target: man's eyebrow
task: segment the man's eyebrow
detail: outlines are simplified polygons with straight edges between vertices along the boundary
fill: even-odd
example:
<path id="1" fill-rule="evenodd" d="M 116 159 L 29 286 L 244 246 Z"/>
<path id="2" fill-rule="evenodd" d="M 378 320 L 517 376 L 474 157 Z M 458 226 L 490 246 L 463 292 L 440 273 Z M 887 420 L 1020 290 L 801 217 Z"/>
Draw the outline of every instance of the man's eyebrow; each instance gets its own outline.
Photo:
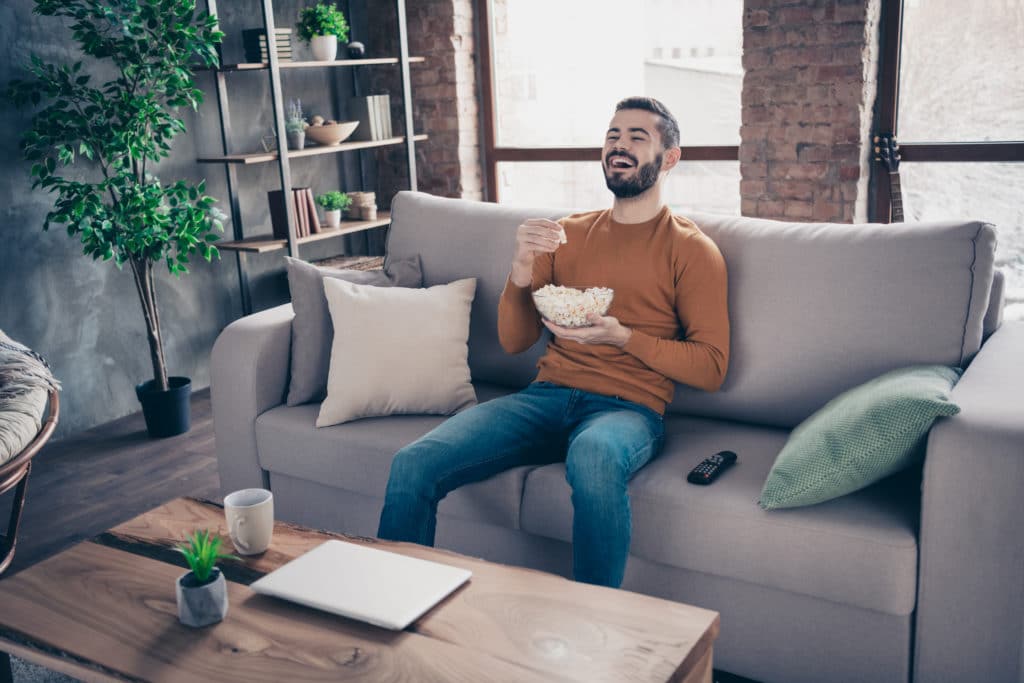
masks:
<path id="1" fill-rule="evenodd" d="M 650 137 L 650 132 L 641 127 L 634 127 L 627 130 L 631 133 L 642 133 Z M 612 127 L 608 129 L 606 134 L 615 133 L 619 133 L 622 131 L 617 127 Z"/>

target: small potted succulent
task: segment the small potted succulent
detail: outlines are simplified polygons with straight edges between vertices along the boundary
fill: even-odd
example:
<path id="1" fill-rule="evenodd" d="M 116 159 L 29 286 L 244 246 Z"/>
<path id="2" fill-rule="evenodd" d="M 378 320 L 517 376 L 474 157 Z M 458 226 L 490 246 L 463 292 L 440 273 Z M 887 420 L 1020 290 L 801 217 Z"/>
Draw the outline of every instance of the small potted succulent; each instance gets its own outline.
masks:
<path id="1" fill-rule="evenodd" d="M 222 572 L 215 565 L 219 559 L 240 559 L 235 556 L 220 552 L 222 538 L 210 534 L 208 530 L 194 531 L 191 536 L 186 538 L 187 544 L 178 545 L 177 550 L 183 554 L 191 570 L 178 578 L 176 585 L 176 594 L 179 620 L 186 626 L 200 627 L 221 621 L 226 616 L 228 609 L 227 585 Z"/>
<path id="2" fill-rule="evenodd" d="M 338 191 L 331 191 L 317 196 L 316 201 L 325 211 L 325 223 L 330 228 L 336 228 L 340 226 L 341 213 L 349 208 L 353 200 L 345 193 Z"/>
<path id="3" fill-rule="evenodd" d="M 305 131 L 308 125 L 303 115 L 303 111 L 301 101 L 297 100 L 289 100 L 287 106 L 285 127 L 288 145 L 288 149 L 299 150 L 304 149 L 305 137 Z"/>
<path id="4" fill-rule="evenodd" d="M 300 39 L 311 46 L 315 59 L 319 61 L 334 61 L 337 54 L 338 41 L 345 41 L 348 36 L 349 28 L 343 13 L 333 4 L 318 3 L 317 5 L 303 9 L 300 14 L 297 26 L 297 32 Z"/>

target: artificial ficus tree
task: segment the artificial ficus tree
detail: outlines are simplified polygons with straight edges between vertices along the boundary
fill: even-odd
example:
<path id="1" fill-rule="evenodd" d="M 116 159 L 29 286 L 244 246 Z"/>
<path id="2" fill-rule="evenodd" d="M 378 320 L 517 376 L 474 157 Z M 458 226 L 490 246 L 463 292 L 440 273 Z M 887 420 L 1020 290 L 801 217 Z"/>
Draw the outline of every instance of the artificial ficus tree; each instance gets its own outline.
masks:
<path id="1" fill-rule="evenodd" d="M 56 195 L 53 209 L 45 216 L 44 231 L 52 224 L 64 224 L 70 237 L 79 236 L 85 255 L 130 266 L 143 310 L 157 389 L 167 391 L 168 381 L 153 273 L 155 265 L 163 261 L 176 277 L 188 272 L 189 257 L 200 253 L 207 261 L 219 256 L 214 244 L 223 228 L 214 198 L 205 195 L 205 181 L 194 185 L 182 180 L 166 183 L 154 174 L 154 166 L 169 155 L 173 139 L 187 129 L 178 114 L 182 107 L 197 109 L 203 98 L 193 79 L 193 69 L 218 65 L 217 45 L 224 39 L 214 16 L 197 11 L 195 0 L 36 0 L 34 13 L 68 19 L 73 38 L 98 72 L 109 73 L 111 79 L 101 82 L 83 70 L 83 60 L 67 64 L 49 64 L 34 55 L 28 68 L 32 78 L 12 80 L 7 93 L 17 105 L 37 109 L 20 145 L 25 158 L 31 161 L 32 184 Z"/>

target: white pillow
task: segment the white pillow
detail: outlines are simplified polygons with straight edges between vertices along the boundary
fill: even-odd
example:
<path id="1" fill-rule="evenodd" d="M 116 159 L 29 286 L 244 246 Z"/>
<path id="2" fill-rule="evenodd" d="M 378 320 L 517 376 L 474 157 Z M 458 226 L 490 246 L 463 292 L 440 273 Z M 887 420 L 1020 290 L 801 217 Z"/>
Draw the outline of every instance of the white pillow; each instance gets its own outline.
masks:
<path id="1" fill-rule="evenodd" d="M 476 287 L 476 278 L 471 278 L 423 289 L 361 285 L 338 279 L 324 278 L 323 285 L 335 332 L 332 345 L 326 393 L 315 426 L 324 427 L 366 417 L 396 414 L 452 414 L 477 403 L 468 364 L 468 341 L 471 307 Z"/>

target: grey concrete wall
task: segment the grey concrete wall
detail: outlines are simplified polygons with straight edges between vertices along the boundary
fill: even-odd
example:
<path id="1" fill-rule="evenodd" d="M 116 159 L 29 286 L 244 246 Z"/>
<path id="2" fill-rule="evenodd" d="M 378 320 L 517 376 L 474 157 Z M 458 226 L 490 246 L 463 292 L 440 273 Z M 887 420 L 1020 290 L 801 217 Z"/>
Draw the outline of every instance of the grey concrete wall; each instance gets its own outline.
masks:
<path id="1" fill-rule="evenodd" d="M 0 329 L 45 355 L 64 386 L 58 438 L 140 410 L 133 389 L 152 375 L 142 313 L 130 271 L 83 255 L 80 244 L 59 227 L 42 232 L 45 215 L 52 206 L 52 194 L 30 189 L 29 164 L 21 160 L 18 144 L 31 116 L 3 100 L 0 113 Z M 157 269 L 157 288 L 169 374 L 191 376 L 195 390 L 209 386 L 209 352 L 218 333 L 241 313 L 236 256 L 225 251 L 220 262 L 193 261 L 190 274 L 177 280 L 162 267 Z M 5 0 L 0 5 L 0 85 L 26 74 L 24 67 L 33 52 L 48 61 L 70 62 L 77 58 L 70 32 L 60 20 L 33 15 L 33 0 Z M 213 74 L 205 73 L 197 78 L 208 97 L 198 113 L 183 112 L 188 132 L 176 138 L 171 156 L 154 169 L 163 181 L 207 179 L 208 193 L 221 200 L 220 208 L 230 214 L 223 166 L 196 164 L 196 157 L 220 154 L 220 136 Z M 259 151 L 259 138 L 273 126 L 267 72 L 230 73 L 231 119 L 238 151 Z M 284 74 L 284 95 L 301 97 L 308 114 L 329 112 L 341 117 L 357 76 L 350 69 L 293 70 Z M 361 190 L 359 163 L 372 174 L 374 161 L 353 153 L 298 159 L 292 165 L 294 185 L 309 185 L 318 193 L 332 189 Z M 270 232 L 265 192 L 278 184 L 275 163 L 239 168 L 243 223 L 246 236 Z M 248 258 L 258 310 L 288 300 L 281 252 Z M 229 34 L 225 44 L 225 61 L 241 61 L 241 29 L 262 25 L 259 0 L 220 2 L 222 28 Z M 304 259 L 339 253 L 367 253 L 367 238 L 354 238 L 343 246 L 334 239 L 303 252 Z M 275 2 L 277 25 L 292 26 L 302 2 Z M 357 37 L 365 23 L 361 2 L 350 8 Z M 379 239 L 371 238 L 369 249 L 380 249 Z M 232 227 L 228 220 L 225 239 L 231 239 Z"/>

